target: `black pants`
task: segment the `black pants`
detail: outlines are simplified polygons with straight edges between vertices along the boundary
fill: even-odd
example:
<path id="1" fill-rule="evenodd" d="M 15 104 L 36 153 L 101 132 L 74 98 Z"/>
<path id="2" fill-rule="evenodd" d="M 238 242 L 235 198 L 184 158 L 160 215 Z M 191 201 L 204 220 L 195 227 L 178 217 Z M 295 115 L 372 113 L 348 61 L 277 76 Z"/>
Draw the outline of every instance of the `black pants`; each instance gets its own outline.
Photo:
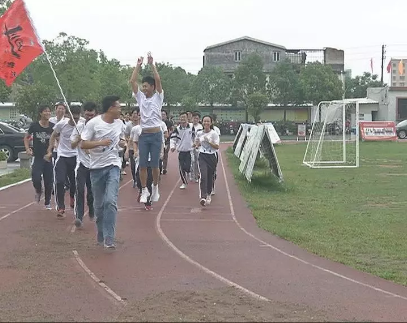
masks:
<path id="1" fill-rule="evenodd" d="M 217 178 L 217 169 L 215 169 L 213 180 L 213 183 L 212 192 L 216 191 L 215 190 L 215 182 Z M 217 162 L 218 164 L 219 160 L 219 154 L 217 151 L 215 154 Z"/>
<path id="2" fill-rule="evenodd" d="M 86 187 L 86 195 L 87 203 L 89 210 L 89 217 L 94 218 L 94 211 L 93 202 L 94 200 L 91 186 L 90 173 L 89 169 L 80 163 L 76 170 L 76 191 L 75 210 L 75 214 L 78 219 L 82 221 L 83 220 L 85 204 L 84 199 L 85 201 L 85 185 Z"/>
<path id="3" fill-rule="evenodd" d="M 152 168 L 148 166 L 147 169 L 147 186 L 146 186 L 150 194 L 150 196 L 147 200 L 147 203 L 145 203 L 145 206 L 151 206 L 151 197 L 152 191 L 153 179 Z M 141 195 L 142 189 L 142 187 L 139 174 L 139 168 L 138 166 L 136 173 L 136 178 L 137 186 L 139 190 L 139 191 Z"/>
<path id="4" fill-rule="evenodd" d="M 170 148 L 170 143 L 166 141 L 164 148 L 164 151 L 162 163 L 162 170 L 167 171 L 168 159 L 168 155 Z"/>
<path id="5" fill-rule="evenodd" d="M 42 157 L 34 157 L 32 167 L 32 180 L 36 193 L 42 193 L 42 179 L 44 182 L 45 205 L 50 205 L 52 189 L 53 187 L 53 165 L 52 161 L 47 161 Z"/>
<path id="6" fill-rule="evenodd" d="M 53 165 L 55 168 L 57 157 L 57 152 L 55 151 L 52 152 Z M 67 175 L 65 183 L 65 187 L 68 189 L 70 187 L 70 183 L 69 178 Z"/>
<path id="7" fill-rule="evenodd" d="M 134 154 L 134 150 L 129 150 L 129 155 L 130 165 L 132 177 L 134 182 L 136 182 L 136 174 L 135 163 Z"/>
<path id="8" fill-rule="evenodd" d="M 200 197 L 206 199 L 212 192 L 214 180 L 214 174 L 216 173 L 217 163 L 217 159 L 215 154 L 207 154 L 201 152 L 198 159 L 200 174 Z"/>
<path id="9" fill-rule="evenodd" d="M 66 178 L 69 178 L 70 185 L 69 189 L 71 198 L 74 198 L 75 194 L 75 175 L 76 161 L 76 157 L 65 157 L 59 156 L 56 161 L 55 170 L 56 195 L 56 200 L 58 209 L 65 209 L 65 203 L 64 199 L 65 191 L 65 186 Z"/>
<path id="10" fill-rule="evenodd" d="M 179 170 L 182 182 L 185 184 L 187 184 L 188 183 L 187 174 L 189 174 L 191 169 L 191 152 L 189 151 L 183 152 L 185 151 L 181 151 L 178 156 L 179 164 Z"/>

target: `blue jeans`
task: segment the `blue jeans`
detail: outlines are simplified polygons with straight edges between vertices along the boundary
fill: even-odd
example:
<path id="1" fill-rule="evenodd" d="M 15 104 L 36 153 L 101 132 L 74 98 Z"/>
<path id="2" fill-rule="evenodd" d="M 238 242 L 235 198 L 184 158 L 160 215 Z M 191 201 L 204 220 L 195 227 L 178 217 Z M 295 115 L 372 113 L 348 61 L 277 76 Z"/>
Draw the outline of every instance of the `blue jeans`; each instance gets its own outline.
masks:
<path id="1" fill-rule="evenodd" d="M 117 211 L 117 203 L 120 178 L 120 168 L 114 165 L 98 169 L 90 169 L 90 175 L 94 200 L 94 209 L 96 218 L 97 230 L 97 239 L 99 243 L 107 242 L 108 243 L 114 243 Z"/>
<path id="2" fill-rule="evenodd" d="M 159 160 L 161 149 L 163 143 L 162 141 L 163 135 L 161 131 L 154 133 L 143 133 L 143 131 L 139 137 L 138 147 L 139 149 L 139 168 L 147 168 L 148 161 L 150 155 L 151 157 L 150 164 L 151 168 L 159 168 Z"/>

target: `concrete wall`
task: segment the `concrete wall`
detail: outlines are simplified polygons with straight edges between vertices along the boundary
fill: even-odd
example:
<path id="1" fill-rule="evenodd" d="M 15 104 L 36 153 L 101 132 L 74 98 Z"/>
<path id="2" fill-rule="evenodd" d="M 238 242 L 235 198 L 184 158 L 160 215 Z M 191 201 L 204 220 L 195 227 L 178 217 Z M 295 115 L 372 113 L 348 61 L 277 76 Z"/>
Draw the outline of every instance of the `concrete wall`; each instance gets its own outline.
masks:
<path id="1" fill-rule="evenodd" d="M 375 100 L 379 102 L 379 106 L 378 117 L 379 120 L 394 121 L 398 122 L 404 119 L 399 115 L 397 103 L 399 98 L 407 99 L 407 88 L 384 87 L 382 88 L 368 88 L 367 93 L 367 97 L 371 99 Z"/>

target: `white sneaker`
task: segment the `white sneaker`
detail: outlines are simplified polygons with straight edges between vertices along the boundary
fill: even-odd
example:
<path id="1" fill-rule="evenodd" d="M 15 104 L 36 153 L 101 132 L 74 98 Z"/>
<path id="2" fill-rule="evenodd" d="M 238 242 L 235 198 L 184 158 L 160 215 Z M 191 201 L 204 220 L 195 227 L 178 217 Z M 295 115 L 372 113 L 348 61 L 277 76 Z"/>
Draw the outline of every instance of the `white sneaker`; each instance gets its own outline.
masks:
<path id="1" fill-rule="evenodd" d="M 211 193 L 211 195 L 215 195 L 215 189 L 213 189 Z"/>
<path id="2" fill-rule="evenodd" d="M 199 179 L 195 179 L 195 183 L 199 183 Z"/>
<path id="3" fill-rule="evenodd" d="M 206 200 L 203 198 L 201 198 L 200 201 L 201 206 L 206 206 Z"/>
<path id="4" fill-rule="evenodd" d="M 187 186 L 188 185 L 183 183 L 180 187 L 180 189 L 186 189 Z"/>
<path id="5" fill-rule="evenodd" d="M 206 205 L 210 205 L 211 203 L 211 195 L 208 195 L 206 199 Z"/>
<path id="6" fill-rule="evenodd" d="M 158 186 L 159 185 L 153 185 L 152 188 L 152 194 L 151 201 L 154 202 L 158 202 L 158 201 L 160 197 Z"/>
<path id="7" fill-rule="evenodd" d="M 147 188 L 143 188 L 142 191 L 142 193 L 140 197 L 140 203 L 147 203 L 148 198 L 150 197 L 150 194 Z"/>

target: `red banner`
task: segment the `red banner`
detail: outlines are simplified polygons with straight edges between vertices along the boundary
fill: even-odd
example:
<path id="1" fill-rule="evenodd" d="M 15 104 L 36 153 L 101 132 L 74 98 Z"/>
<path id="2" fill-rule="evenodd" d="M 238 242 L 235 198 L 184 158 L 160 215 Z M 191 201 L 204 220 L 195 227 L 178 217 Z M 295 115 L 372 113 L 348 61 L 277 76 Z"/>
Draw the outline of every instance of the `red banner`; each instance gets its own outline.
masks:
<path id="1" fill-rule="evenodd" d="M 368 122 L 360 121 L 360 129 L 362 140 L 367 141 L 396 141 L 397 139 L 396 126 L 395 122 L 389 121 L 374 121 Z"/>
<path id="2" fill-rule="evenodd" d="M 36 34 L 27 11 L 23 0 L 15 0 L 9 8 L 0 19 L 0 78 L 4 80 L 7 86 L 11 86 L 19 74 L 37 57 L 44 52 Z"/>

